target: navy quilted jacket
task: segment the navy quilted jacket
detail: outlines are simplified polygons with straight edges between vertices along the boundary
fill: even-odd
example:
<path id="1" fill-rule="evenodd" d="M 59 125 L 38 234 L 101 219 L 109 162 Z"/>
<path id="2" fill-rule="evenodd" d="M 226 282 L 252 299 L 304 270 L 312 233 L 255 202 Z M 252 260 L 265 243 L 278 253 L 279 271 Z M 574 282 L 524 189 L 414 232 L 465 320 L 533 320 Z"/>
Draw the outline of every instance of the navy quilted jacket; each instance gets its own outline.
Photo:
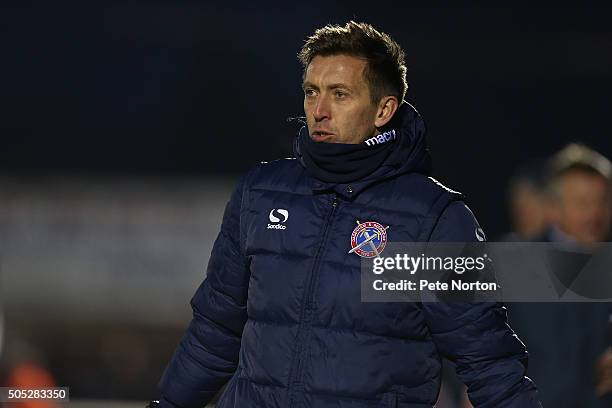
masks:
<path id="1" fill-rule="evenodd" d="M 374 174 L 349 185 L 328 185 L 309 176 L 298 157 L 259 165 L 240 180 L 227 206 L 219 236 L 214 245 L 206 277 L 192 299 L 193 319 L 161 379 L 162 407 L 202 407 L 228 382 L 217 404 L 218 408 L 268 407 L 273 408 L 400 408 L 433 407 L 440 389 L 441 355 L 457 363 L 457 373 L 468 386 L 471 402 L 478 407 L 539 407 L 534 386 L 525 375 L 527 354 L 524 346 L 507 324 L 505 307 L 492 303 L 361 303 L 360 298 L 360 257 L 355 254 L 347 254 L 356 220 L 378 222 L 388 227 L 388 241 L 474 241 L 477 222 L 458 194 L 428 177 L 430 162 L 425 146 L 423 121 L 412 107 L 406 104 L 398 113 L 400 135 L 392 154 Z"/>

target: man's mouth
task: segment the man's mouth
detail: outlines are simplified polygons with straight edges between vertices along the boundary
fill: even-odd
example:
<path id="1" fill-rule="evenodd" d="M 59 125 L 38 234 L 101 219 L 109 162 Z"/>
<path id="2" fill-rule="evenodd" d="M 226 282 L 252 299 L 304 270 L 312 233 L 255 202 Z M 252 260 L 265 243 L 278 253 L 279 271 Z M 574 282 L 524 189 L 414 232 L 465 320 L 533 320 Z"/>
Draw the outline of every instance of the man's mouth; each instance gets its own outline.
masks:
<path id="1" fill-rule="evenodd" d="M 311 135 L 311 139 L 316 142 L 322 142 L 329 141 L 334 134 L 330 132 L 320 130 L 318 131 L 313 131 Z"/>

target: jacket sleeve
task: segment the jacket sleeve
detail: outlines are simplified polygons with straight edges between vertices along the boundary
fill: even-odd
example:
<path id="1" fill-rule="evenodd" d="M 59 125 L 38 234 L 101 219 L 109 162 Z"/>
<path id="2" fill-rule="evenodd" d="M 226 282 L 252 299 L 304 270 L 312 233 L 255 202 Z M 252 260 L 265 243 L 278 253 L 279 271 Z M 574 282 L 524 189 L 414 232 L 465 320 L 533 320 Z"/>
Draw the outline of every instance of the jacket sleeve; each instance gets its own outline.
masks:
<path id="1" fill-rule="evenodd" d="M 541 407 L 534 384 L 526 375 L 527 359 L 526 347 L 508 325 L 505 305 L 494 302 L 431 302 L 422 304 L 434 343 L 442 355 L 455 363 L 458 376 L 467 385 L 469 399 L 476 408 L 520 408 Z M 486 239 L 470 209 L 461 201 L 455 201 L 450 204 L 441 215 L 432 233 L 430 241 L 451 242 L 470 242 Z"/>
<path id="2" fill-rule="evenodd" d="M 159 384 L 162 395 L 161 408 L 182 408 L 201 407 L 208 403 L 226 382 L 231 378 L 237 367 L 242 332 L 247 319 L 246 302 L 249 277 L 249 266 L 240 244 L 240 215 L 246 176 L 238 183 L 226 207 L 220 232 L 214 244 L 207 270 L 206 277 L 197 290 L 191 301 L 193 317 L 189 326 L 166 369 Z"/>

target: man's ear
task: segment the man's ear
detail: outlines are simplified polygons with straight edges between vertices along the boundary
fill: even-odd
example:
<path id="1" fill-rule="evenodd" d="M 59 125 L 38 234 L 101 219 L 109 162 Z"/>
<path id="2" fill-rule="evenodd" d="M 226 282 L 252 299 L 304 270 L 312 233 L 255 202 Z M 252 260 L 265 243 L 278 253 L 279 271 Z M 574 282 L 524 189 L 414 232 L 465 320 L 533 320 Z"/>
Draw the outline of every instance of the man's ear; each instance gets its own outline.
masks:
<path id="1" fill-rule="evenodd" d="M 381 99 L 378 105 L 377 113 L 376 118 L 374 123 L 377 128 L 381 128 L 385 126 L 393 117 L 399 106 L 398 99 L 394 96 L 386 96 Z"/>

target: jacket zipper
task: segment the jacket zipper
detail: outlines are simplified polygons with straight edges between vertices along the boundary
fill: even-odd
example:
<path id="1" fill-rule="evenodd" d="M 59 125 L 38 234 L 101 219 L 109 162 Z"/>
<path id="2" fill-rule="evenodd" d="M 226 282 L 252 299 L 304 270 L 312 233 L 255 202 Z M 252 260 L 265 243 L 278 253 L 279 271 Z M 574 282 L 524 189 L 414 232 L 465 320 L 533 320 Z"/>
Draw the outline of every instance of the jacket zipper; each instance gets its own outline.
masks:
<path id="1" fill-rule="evenodd" d="M 314 302 L 314 282 L 319 269 L 321 256 L 323 250 L 326 243 L 331 220 L 338 206 L 338 201 L 337 196 L 334 196 L 331 203 L 331 209 L 324 221 L 321 241 L 316 253 L 306 292 L 300 313 L 300 324 L 297 334 L 296 352 L 292 363 L 288 394 L 289 398 L 288 407 L 293 407 L 296 389 L 300 384 L 301 372 L 303 361 L 304 343 L 303 339 L 307 329 L 311 322 Z"/>

